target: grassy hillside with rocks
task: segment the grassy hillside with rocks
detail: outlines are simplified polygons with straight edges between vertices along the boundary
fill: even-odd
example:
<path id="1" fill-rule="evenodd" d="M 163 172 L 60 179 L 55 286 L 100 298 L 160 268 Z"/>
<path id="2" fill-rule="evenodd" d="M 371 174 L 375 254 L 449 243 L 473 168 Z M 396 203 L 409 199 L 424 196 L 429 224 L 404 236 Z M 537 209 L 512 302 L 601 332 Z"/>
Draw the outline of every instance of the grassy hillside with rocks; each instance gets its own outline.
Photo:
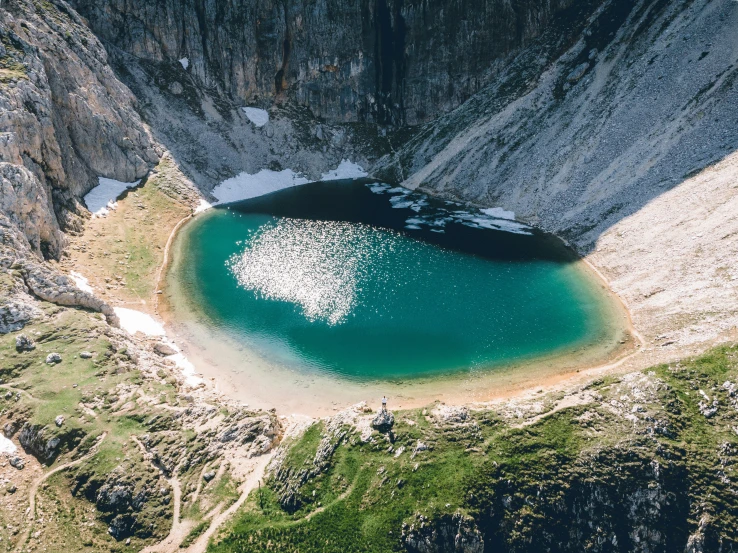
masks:
<path id="1" fill-rule="evenodd" d="M 738 348 L 728 345 L 697 358 L 617 378 L 602 379 L 569 394 L 481 410 L 434 405 L 425 409 L 396 413 L 393 430 L 382 433 L 368 426 L 373 416 L 357 409 L 311 426 L 298 441 L 283 445 L 271 467 L 267 485 L 249 498 L 248 506 L 210 547 L 211 552 L 298 551 L 302 552 L 581 551 L 731 551 L 738 545 L 735 529 L 738 518 Z"/>

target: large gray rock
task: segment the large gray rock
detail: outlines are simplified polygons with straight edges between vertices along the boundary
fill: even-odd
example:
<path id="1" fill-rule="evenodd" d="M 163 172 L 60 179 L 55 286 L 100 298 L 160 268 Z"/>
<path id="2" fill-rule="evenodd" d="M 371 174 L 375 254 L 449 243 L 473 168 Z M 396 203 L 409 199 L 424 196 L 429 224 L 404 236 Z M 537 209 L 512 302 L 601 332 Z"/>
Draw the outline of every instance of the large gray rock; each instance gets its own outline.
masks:
<path id="1" fill-rule="evenodd" d="M 375 417 L 372 421 L 372 427 L 376 429 L 381 432 L 387 432 L 391 430 L 393 426 L 395 421 L 394 416 L 390 411 L 380 411 Z"/>
<path id="2" fill-rule="evenodd" d="M 485 548 L 482 535 L 473 519 L 457 513 L 453 515 L 444 515 L 433 521 L 422 515 L 417 515 L 416 520 L 413 524 L 404 526 L 401 538 L 408 553 L 483 553 Z"/>
<path id="3" fill-rule="evenodd" d="M 22 303 L 14 301 L 9 301 L 0 306 L 0 334 L 5 334 L 22 329 L 32 320 L 40 315 L 40 311 L 29 303 Z"/>

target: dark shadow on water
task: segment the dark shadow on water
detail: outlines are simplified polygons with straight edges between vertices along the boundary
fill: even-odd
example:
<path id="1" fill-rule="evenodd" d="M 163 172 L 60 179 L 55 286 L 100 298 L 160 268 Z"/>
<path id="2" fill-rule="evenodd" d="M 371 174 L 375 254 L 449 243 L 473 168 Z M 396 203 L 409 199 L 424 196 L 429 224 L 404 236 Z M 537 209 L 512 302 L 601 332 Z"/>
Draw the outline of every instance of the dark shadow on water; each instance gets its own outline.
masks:
<path id="1" fill-rule="evenodd" d="M 244 214 L 261 214 L 287 218 L 356 223 L 400 232 L 408 236 L 443 248 L 499 261 L 522 262 L 542 260 L 560 263 L 576 262 L 579 258 L 559 238 L 531 227 L 527 229 L 525 234 L 482 228 L 473 223 L 446 221 L 442 227 L 433 227 L 426 224 L 417 229 L 409 229 L 406 224 L 408 219 L 438 220 L 458 212 L 479 216 L 494 222 L 493 218 L 487 217 L 464 205 L 446 202 L 419 192 L 401 195 L 402 199 L 422 204 L 417 211 L 409 207 L 400 208 L 392 206 L 390 199 L 399 195 L 372 192 L 370 186 L 377 181 L 366 179 L 354 181 L 336 181 L 311 183 L 283 190 L 255 198 L 230 204 L 221 208 Z M 508 221 L 498 220 L 503 225 Z"/>

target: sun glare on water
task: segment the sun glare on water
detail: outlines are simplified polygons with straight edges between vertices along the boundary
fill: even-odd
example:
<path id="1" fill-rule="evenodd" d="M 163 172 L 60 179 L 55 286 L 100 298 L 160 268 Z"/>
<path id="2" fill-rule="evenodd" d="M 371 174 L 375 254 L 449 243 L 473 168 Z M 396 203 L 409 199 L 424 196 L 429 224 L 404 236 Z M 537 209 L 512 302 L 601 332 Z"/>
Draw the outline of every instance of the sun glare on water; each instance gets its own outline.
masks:
<path id="1" fill-rule="evenodd" d="M 283 219 L 277 223 L 266 226 L 253 236 L 242 253 L 233 255 L 228 262 L 228 266 L 242 288 L 252 290 L 261 298 L 285 301 L 298 305 L 306 318 L 312 321 L 324 321 L 334 326 L 345 321 L 357 304 L 361 283 L 366 281 L 374 267 L 372 260 L 392 250 L 393 241 L 391 233 L 378 231 L 368 226 L 342 222 Z"/>

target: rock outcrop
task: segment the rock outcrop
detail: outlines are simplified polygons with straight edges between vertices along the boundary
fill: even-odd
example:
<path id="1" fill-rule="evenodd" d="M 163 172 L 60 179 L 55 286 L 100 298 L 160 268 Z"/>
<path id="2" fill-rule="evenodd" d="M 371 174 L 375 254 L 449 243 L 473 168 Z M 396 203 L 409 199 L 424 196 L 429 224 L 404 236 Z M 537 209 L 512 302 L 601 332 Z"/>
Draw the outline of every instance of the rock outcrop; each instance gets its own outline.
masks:
<path id="1" fill-rule="evenodd" d="M 483 538 L 473 519 L 459 514 L 441 517 L 432 521 L 423 515 L 418 515 L 414 523 L 404 525 L 401 539 L 408 553 L 484 553 L 485 548 Z"/>
<path id="2" fill-rule="evenodd" d="M 79 429 L 70 429 L 64 430 L 54 429 L 48 426 L 35 424 L 25 422 L 18 433 L 18 440 L 26 452 L 33 455 L 42 463 L 46 465 L 52 464 L 62 451 L 72 451 L 84 436 L 84 432 Z"/>
<path id="3" fill-rule="evenodd" d="M 382 432 L 389 432 L 392 428 L 394 424 L 395 420 L 394 416 L 390 411 L 382 410 L 375 416 L 371 423 L 372 427 Z"/>

